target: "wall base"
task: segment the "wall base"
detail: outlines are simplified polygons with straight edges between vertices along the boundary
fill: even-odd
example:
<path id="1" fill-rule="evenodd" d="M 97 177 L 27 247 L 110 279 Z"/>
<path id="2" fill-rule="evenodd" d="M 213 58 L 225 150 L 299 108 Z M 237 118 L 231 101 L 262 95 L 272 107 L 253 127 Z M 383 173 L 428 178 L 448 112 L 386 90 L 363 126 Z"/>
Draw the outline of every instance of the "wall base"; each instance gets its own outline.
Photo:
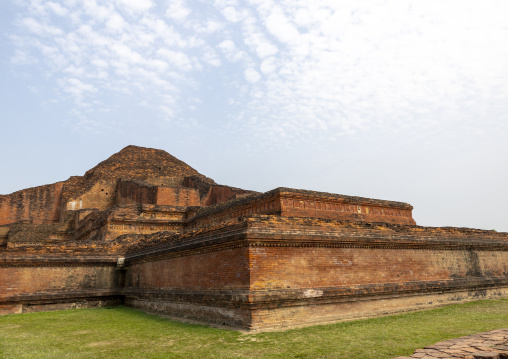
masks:
<path id="1" fill-rule="evenodd" d="M 508 287 L 498 287 L 490 289 L 468 290 L 449 292 L 423 293 L 410 295 L 406 293 L 398 295 L 383 296 L 366 298 L 351 298 L 332 303 L 310 303 L 292 306 L 273 308 L 260 308 L 252 310 L 252 316 L 251 331 L 275 331 L 314 325 L 370 318 L 394 314 L 428 309 L 453 304 L 463 303 L 486 299 L 495 299 L 508 298 Z"/>

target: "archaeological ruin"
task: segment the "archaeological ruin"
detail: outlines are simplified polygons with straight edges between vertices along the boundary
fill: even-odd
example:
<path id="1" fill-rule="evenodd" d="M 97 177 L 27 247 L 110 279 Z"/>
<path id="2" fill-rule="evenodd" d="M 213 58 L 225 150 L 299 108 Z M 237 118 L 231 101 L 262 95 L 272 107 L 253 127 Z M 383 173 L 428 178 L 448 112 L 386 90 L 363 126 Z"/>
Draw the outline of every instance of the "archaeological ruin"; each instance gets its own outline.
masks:
<path id="1" fill-rule="evenodd" d="M 0 314 L 19 313 L 121 304 L 182 319 L 246 330 L 272 330 L 408 311 L 487 298 L 508 298 L 508 233 L 464 228 L 417 226 L 412 217 L 412 206 L 405 203 L 286 188 L 279 188 L 263 193 L 218 184 L 164 151 L 129 145 L 81 176 L 72 176 L 68 180 L 0 195 Z"/>

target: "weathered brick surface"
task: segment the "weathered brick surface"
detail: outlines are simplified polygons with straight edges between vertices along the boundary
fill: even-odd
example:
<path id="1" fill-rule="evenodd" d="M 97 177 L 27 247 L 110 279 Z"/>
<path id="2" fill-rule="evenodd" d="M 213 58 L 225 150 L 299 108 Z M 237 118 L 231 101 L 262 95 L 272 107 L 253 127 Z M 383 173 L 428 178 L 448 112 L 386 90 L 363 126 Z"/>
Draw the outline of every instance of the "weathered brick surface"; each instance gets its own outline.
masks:
<path id="1" fill-rule="evenodd" d="M 284 189 L 280 189 L 281 212 L 281 216 L 290 217 L 302 217 L 360 221 L 373 222 L 381 222 L 401 224 L 416 224 L 412 217 L 412 206 L 404 203 L 389 201 L 376 200 L 365 198 L 339 195 L 310 191 Z"/>
<path id="2" fill-rule="evenodd" d="M 0 195 L 0 225 L 12 223 L 23 220 L 31 221 L 34 223 L 43 223 L 58 222 L 60 219 L 60 208 L 61 204 L 60 200 L 62 195 L 63 187 L 63 182 L 59 182 L 54 184 L 41 186 L 18 191 L 8 195 Z"/>
<path id="3" fill-rule="evenodd" d="M 64 201 L 77 198 L 87 191 L 98 181 L 115 182 L 119 179 L 124 178 L 148 182 L 152 184 L 156 184 L 156 179 L 163 179 L 162 184 L 177 183 L 187 176 L 194 176 L 202 178 L 203 181 L 213 184 L 213 180 L 209 179 L 202 175 L 185 163 L 177 159 L 164 151 L 160 150 L 135 146 L 128 146 L 119 152 L 113 155 L 90 170 L 86 172 L 84 176 L 71 177 L 67 182 L 66 190 L 64 194 Z M 177 180 L 172 180 L 172 178 L 181 178 Z"/>
<path id="4" fill-rule="evenodd" d="M 451 358 L 474 359 L 488 358 L 493 359 L 503 359 L 508 358 L 508 329 L 504 328 L 476 334 L 439 342 L 421 349 L 416 349 L 412 355 L 393 358 L 394 359 L 429 358 Z"/>
<path id="5" fill-rule="evenodd" d="M 364 198 L 285 188 L 279 188 L 262 194 L 251 194 L 223 203 L 197 210 L 189 225 L 190 228 L 198 228 L 212 225 L 235 218 L 256 214 L 273 214 L 285 217 L 318 218 L 336 220 L 375 222 L 414 225 L 415 223 L 412 217 L 412 206 L 405 203 Z"/>
<path id="6" fill-rule="evenodd" d="M 128 268 L 127 285 L 136 288 L 150 289 L 159 288 L 202 289 L 249 289 L 249 281 L 248 248 L 234 248 L 217 251 L 213 251 L 157 260 L 144 261 L 140 263 L 132 263 Z"/>
<path id="7" fill-rule="evenodd" d="M 158 187 L 157 192 L 156 204 L 159 205 L 189 206 L 197 206 L 201 205 L 198 190 L 189 188 L 169 187 Z"/>
<path id="8" fill-rule="evenodd" d="M 90 257 L 34 255 L 27 254 L 23 256 L 1 255 L 0 260 L 0 312 L 9 313 L 51 310 L 114 304 L 119 304 L 121 300 L 120 293 L 123 279 L 116 269 L 116 259 L 102 256 Z"/>
<path id="9" fill-rule="evenodd" d="M 258 192 L 243 190 L 245 189 L 234 188 L 229 186 L 219 185 L 211 185 L 205 197 L 201 201 L 203 206 L 210 206 L 225 202 L 234 199 L 243 197 L 251 194 L 255 194 Z"/>
<path id="10" fill-rule="evenodd" d="M 41 292 L 57 292 L 88 289 L 114 289 L 114 267 L 96 266 L 74 266 L 69 263 L 67 265 L 59 266 L 28 266 L 0 267 L 0 272 L 2 279 L 0 286 L 0 293 L 1 298 L 8 298 L 12 295 L 29 294 L 35 294 Z"/>
<path id="11" fill-rule="evenodd" d="M 185 317 L 218 323 L 219 319 L 212 319 L 203 314 L 210 307 L 223 307 L 223 315 L 228 309 L 250 310 L 252 315 L 247 322 L 221 320 L 230 325 L 253 330 L 276 329 L 387 314 L 485 298 L 508 297 L 508 235 L 494 232 L 448 228 L 430 228 L 379 223 L 374 225 L 366 223 L 294 218 L 283 218 L 276 216 L 254 216 L 223 228 L 201 230 L 171 237 L 157 246 L 133 251 L 127 254 L 129 266 L 128 283 L 133 305 L 152 310 L 171 308 L 178 303 L 193 303 L 194 313 L 186 312 Z M 242 266 L 230 264 L 233 260 L 242 262 Z M 248 290 L 243 286 L 248 281 Z"/>
<path id="12" fill-rule="evenodd" d="M 12 223 L 22 220 L 30 220 L 36 223 L 58 222 L 62 219 L 61 215 L 65 210 L 96 209 L 104 210 L 116 204 L 117 192 L 117 183 L 121 178 L 126 178 L 132 181 L 140 181 L 152 186 L 149 191 L 142 190 L 138 203 L 161 204 L 175 199 L 186 205 L 196 205 L 196 190 L 183 188 L 184 179 L 188 176 L 199 179 L 199 183 L 208 190 L 215 182 L 199 173 L 191 167 L 162 150 L 153 149 L 134 146 L 128 146 L 88 171 L 82 176 L 73 176 L 63 182 L 26 189 L 7 195 L 0 195 L 0 225 Z M 164 186 L 182 187 L 176 191 L 164 190 Z M 125 196 L 121 196 L 121 203 L 127 203 Z M 157 186 L 161 186 L 162 190 L 157 194 Z M 151 191 L 155 193 L 145 193 Z"/>
<path id="13" fill-rule="evenodd" d="M 209 323 L 254 330 L 268 330 L 373 316 L 483 298 L 508 297 L 508 233 L 460 228 L 436 228 L 415 226 L 411 206 L 405 203 L 285 188 L 260 193 L 219 185 L 163 151 L 129 146 L 81 176 L 72 177 L 67 181 L 17 192 L 0 198 L 0 246 L 0 313 L 9 313 L 118 303 L 123 300 L 127 305 Z"/>

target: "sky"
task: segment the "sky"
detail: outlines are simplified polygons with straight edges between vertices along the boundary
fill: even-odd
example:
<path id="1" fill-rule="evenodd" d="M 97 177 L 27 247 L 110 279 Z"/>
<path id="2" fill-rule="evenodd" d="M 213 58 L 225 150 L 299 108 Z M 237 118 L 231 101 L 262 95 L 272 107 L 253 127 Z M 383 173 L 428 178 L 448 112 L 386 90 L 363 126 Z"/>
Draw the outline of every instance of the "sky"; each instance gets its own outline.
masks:
<path id="1" fill-rule="evenodd" d="M 0 6 L 0 191 L 4 194 L 80 175 L 129 144 L 164 149 L 218 183 L 259 191 L 287 187 L 406 202 L 414 206 L 413 215 L 418 225 L 468 227 L 508 232 L 508 2 L 504 0 L 390 0 L 382 1 L 370 0 L 278 0 L 202 0 L 2 0 Z"/>

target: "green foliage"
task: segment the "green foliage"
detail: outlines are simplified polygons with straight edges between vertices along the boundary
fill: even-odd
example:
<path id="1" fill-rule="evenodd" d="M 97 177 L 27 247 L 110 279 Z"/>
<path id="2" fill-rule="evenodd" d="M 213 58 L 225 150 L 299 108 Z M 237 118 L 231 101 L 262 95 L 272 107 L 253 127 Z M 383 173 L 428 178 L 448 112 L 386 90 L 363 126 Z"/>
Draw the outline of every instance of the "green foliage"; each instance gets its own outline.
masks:
<path id="1" fill-rule="evenodd" d="M 278 332 L 248 334 L 173 321 L 124 307 L 73 310 L 1 316 L 0 321 L 0 358 L 153 358 L 363 358 L 389 358 L 412 353 L 414 349 L 443 340 L 508 326 L 508 300 L 487 300 L 477 302 L 448 306 L 430 310 L 364 320 L 317 326 Z"/>

